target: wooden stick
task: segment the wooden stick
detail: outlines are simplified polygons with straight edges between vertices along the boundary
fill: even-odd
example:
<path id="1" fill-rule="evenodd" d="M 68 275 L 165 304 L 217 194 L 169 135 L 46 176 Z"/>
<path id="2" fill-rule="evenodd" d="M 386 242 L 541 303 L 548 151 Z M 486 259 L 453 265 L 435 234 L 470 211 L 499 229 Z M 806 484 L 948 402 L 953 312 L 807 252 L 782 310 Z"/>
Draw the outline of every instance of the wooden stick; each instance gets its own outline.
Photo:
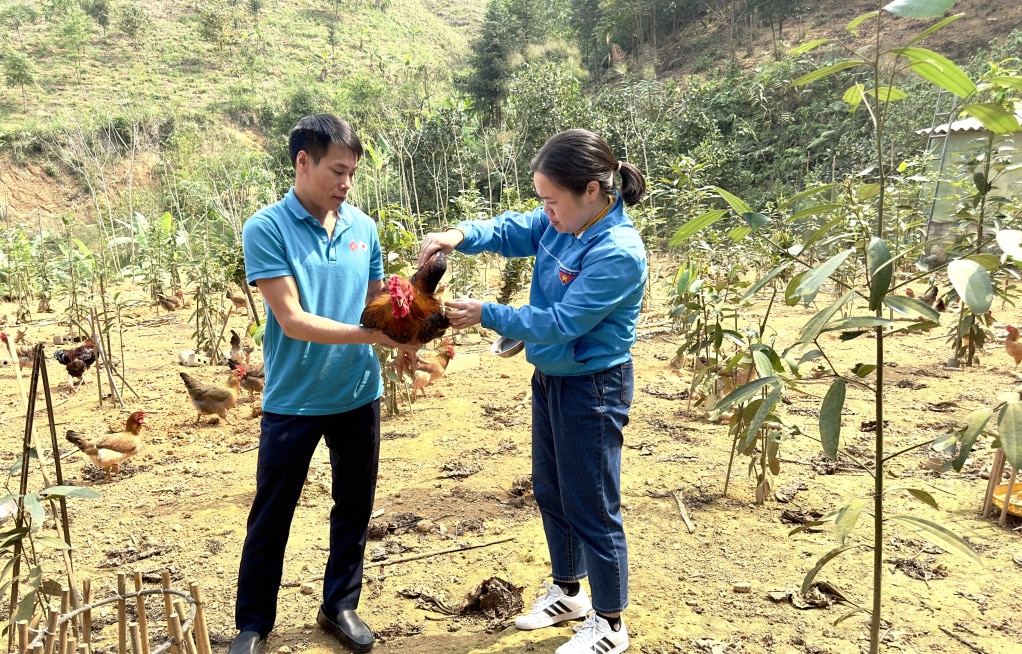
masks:
<path id="1" fill-rule="evenodd" d="M 690 534 L 695 532 L 695 527 L 688 515 L 683 501 L 682 490 L 672 491 L 672 492 L 677 504 L 681 516 L 685 524 L 687 529 Z"/>
<path id="2" fill-rule="evenodd" d="M 18 642 L 18 650 L 19 654 L 27 654 L 29 641 L 28 636 L 28 620 L 20 620 L 17 622 Z"/>
<path id="3" fill-rule="evenodd" d="M 364 568 L 407 562 L 438 555 L 447 554 L 479 548 L 516 540 L 516 537 L 507 537 L 479 544 L 462 546 L 412 555 L 389 560 L 373 562 L 365 564 Z"/>
<path id="4" fill-rule="evenodd" d="M 999 518 L 998 523 L 999 526 L 1004 526 L 1006 523 L 1006 518 L 1012 497 L 1013 490 L 1017 476 L 1017 469 L 1012 468 L 1008 484 L 1006 490 L 1003 504 Z"/>
<path id="5" fill-rule="evenodd" d="M 178 619 L 182 627 L 182 637 L 184 648 L 188 654 L 197 654 L 197 649 L 192 637 L 192 625 L 190 624 L 185 628 L 188 618 L 188 612 L 185 607 L 182 599 L 175 599 L 175 608 Z"/>
<path id="6" fill-rule="evenodd" d="M 148 621 L 145 600 L 145 596 L 138 594 L 136 596 L 136 603 L 139 637 L 141 644 L 140 654 L 150 654 L 150 649 L 148 627 Z M 139 594 L 142 589 L 142 572 L 137 569 L 133 571 L 135 590 Z"/>
<path id="7" fill-rule="evenodd" d="M 140 636 L 140 625 L 136 622 L 131 622 L 128 627 L 130 634 L 132 654 L 143 654 L 142 644 Z"/>
<path id="8" fill-rule="evenodd" d="M 982 517 L 987 518 L 992 510 L 994 490 L 1001 480 L 1005 459 L 1005 454 L 1003 449 L 999 448 L 996 452 L 992 464 L 983 504 Z"/>
<path id="9" fill-rule="evenodd" d="M 170 593 L 164 593 L 163 596 L 165 604 L 165 614 L 168 625 L 168 631 L 174 639 L 175 638 L 172 623 L 173 614 L 174 614 L 172 599 Z M 166 590 L 170 590 L 170 577 L 168 569 L 161 572 L 162 589 Z M 177 644 L 180 640 L 176 639 L 172 641 L 171 650 L 172 654 L 180 654 L 180 649 Z"/>
<path id="10" fill-rule="evenodd" d="M 74 636 L 70 636 L 68 640 L 67 649 L 67 654 L 76 654 L 77 648 L 77 641 Z"/>
<path id="11" fill-rule="evenodd" d="M 60 614 L 58 610 L 51 605 L 48 610 L 48 616 L 46 626 L 46 633 L 43 644 L 44 648 L 44 654 L 53 654 L 56 637 L 58 619 Z"/>
<path id="12" fill-rule="evenodd" d="M 67 645 L 67 638 L 71 620 L 64 620 L 59 627 L 59 654 L 74 654 L 68 652 Z M 70 610 L 70 589 L 66 586 L 61 588 L 61 615 L 63 616 L 68 614 Z"/>
<path id="13" fill-rule="evenodd" d="M 955 633 L 941 626 L 939 629 L 946 634 L 952 637 L 964 645 L 977 654 L 987 654 L 987 651 L 971 643 Z"/>
<path id="14" fill-rule="evenodd" d="M 91 608 L 88 608 L 83 611 L 82 618 L 82 627 L 81 642 L 78 644 L 80 649 L 84 647 L 86 652 L 91 651 Z M 83 602 L 85 606 L 91 605 L 92 600 L 91 579 L 83 579 Z"/>
<path id="15" fill-rule="evenodd" d="M 191 596 L 195 602 L 195 608 L 196 612 L 194 622 L 194 631 L 196 639 L 196 643 L 199 654 L 212 654 L 207 625 L 204 615 L 204 605 L 201 590 L 196 582 L 192 581 L 189 585 L 189 591 Z"/>
<path id="16" fill-rule="evenodd" d="M 118 620 L 118 654 L 127 654 L 127 626 L 126 603 L 125 596 L 127 592 L 126 587 L 126 577 L 125 573 L 117 573 L 117 590 L 119 597 L 117 604 Z"/>
<path id="17" fill-rule="evenodd" d="M 83 642 L 78 644 L 78 654 L 91 654 L 91 648 L 90 643 Z"/>
<path id="18" fill-rule="evenodd" d="M 181 623 L 177 615 L 178 614 L 173 614 L 170 619 L 171 631 L 175 645 L 172 645 L 172 647 L 176 646 L 179 650 L 183 650 L 189 654 L 194 654 L 194 646 L 189 650 L 188 643 L 189 639 L 185 638 L 182 630 Z"/>

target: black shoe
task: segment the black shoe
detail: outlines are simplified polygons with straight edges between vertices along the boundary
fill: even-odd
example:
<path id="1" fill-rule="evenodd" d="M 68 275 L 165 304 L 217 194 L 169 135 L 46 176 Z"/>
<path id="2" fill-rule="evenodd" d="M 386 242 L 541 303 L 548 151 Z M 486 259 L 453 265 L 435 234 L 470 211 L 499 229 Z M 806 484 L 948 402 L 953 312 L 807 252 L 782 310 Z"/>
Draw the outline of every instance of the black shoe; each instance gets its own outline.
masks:
<path id="1" fill-rule="evenodd" d="M 372 648 L 375 641 L 375 637 L 371 629 L 362 621 L 354 610 L 343 610 L 338 613 L 335 619 L 330 619 L 321 606 L 317 618 L 317 623 L 326 631 L 334 636 L 339 642 L 355 652 L 367 652 Z"/>
<path id="2" fill-rule="evenodd" d="M 263 647 L 263 640 L 258 632 L 254 631 L 241 631 L 235 638 L 229 647 L 228 654 L 261 654 Z"/>

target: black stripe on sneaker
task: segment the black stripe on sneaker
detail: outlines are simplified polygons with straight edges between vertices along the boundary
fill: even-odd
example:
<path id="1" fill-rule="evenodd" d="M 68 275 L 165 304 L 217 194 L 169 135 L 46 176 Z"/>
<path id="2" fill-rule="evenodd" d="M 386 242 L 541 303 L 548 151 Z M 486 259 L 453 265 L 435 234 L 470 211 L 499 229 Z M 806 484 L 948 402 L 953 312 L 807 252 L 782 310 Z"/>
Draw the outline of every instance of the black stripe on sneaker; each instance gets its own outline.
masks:
<path id="1" fill-rule="evenodd" d="M 567 608 L 561 601 L 557 601 L 557 602 L 548 607 L 545 611 L 546 614 L 552 617 L 558 615 L 569 612 Z"/>
<path id="2" fill-rule="evenodd" d="M 611 650 L 614 646 L 612 642 L 609 637 L 606 636 L 593 645 L 592 650 L 601 654 L 605 654 L 607 651 Z"/>

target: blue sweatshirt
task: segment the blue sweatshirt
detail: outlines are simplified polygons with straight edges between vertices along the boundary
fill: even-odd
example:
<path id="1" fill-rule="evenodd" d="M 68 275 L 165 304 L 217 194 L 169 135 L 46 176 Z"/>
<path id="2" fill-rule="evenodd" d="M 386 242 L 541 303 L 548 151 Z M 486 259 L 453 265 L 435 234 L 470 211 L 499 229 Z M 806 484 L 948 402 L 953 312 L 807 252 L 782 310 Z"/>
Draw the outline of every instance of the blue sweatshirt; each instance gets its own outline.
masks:
<path id="1" fill-rule="evenodd" d="M 542 373 L 555 376 L 579 375 L 607 369 L 629 361 L 647 278 L 647 266 L 645 248 L 618 195 L 608 214 L 578 236 L 559 233 L 551 227 L 542 206 L 527 213 L 507 212 L 490 220 L 463 222 L 457 226 L 466 236 L 457 249 L 469 255 L 491 250 L 507 257 L 536 256 L 529 304 L 520 308 L 494 303 L 483 303 L 481 325 L 509 338 L 525 341 L 527 359 Z"/>

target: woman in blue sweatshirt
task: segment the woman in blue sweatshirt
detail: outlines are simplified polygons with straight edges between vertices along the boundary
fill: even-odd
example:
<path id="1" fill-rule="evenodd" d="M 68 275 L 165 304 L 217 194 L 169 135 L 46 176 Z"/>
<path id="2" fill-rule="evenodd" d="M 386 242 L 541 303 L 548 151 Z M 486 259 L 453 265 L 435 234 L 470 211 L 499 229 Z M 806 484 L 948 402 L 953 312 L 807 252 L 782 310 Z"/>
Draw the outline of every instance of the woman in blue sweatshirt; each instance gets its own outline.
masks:
<path id="1" fill-rule="evenodd" d="M 532 448 L 534 493 L 541 513 L 551 559 L 553 586 L 544 580 L 547 592 L 538 598 L 529 614 L 516 619 L 518 629 L 535 629 L 589 616 L 570 641 L 557 649 L 557 654 L 593 652 L 616 654 L 628 648 L 628 635 L 620 615 L 627 605 L 628 559 L 620 505 L 620 468 L 623 434 L 635 388 L 631 352 L 647 277 L 646 250 L 623 205 L 635 205 L 645 193 L 645 179 L 635 166 L 618 160 L 603 138 L 583 129 L 572 129 L 549 138 L 531 163 L 536 191 L 545 205 L 527 213 L 507 212 L 490 220 L 464 222 L 446 231 L 427 234 L 420 251 L 420 266 L 436 251 L 497 252 L 506 257 L 536 256 L 529 303 L 520 308 L 472 299 L 449 301 L 447 314 L 454 328 L 463 329 L 479 324 L 506 337 L 524 341 L 527 359 L 536 367 L 532 380 L 533 398 Z M 592 602 L 578 582 L 589 576 Z M 619 191 L 615 185 L 615 175 L 622 179 Z"/>

